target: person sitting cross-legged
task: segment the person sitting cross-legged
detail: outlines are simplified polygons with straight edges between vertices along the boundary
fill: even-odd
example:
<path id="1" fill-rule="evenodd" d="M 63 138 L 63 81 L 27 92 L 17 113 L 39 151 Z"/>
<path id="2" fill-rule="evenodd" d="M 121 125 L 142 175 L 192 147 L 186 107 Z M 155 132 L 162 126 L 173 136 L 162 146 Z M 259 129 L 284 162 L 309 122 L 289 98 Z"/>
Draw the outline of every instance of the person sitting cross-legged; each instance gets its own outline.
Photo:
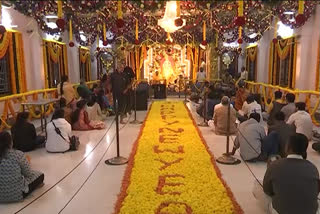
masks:
<path id="1" fill-rule="evenodd" d="M 295 134 L 295 129 L 292 125 L 286 124 L 285 119 L 285 115 L 282 111 L 275 113 L 275 117 L 274 124 L 268 127 L 268 136 L 270 135 L 276 137 L 272 140 L 278 140 L 279 144 L 279 153 L 281 157 L 285 157 L 285 150 L 288 140 L 291 135 Z"/>
<path id="2" fill-rule="evenodd" d="M 251 113 L 249 120 L 246 121 L 240 124 L 236 138 L 234 142 L 234 146 L 231 154 L 234 155 L 237 149 L 240 148 L 240 154 L 242 158 L 246 161 L 252 161 L 265 160 L 269 156 L 278 152 L 278 145 L 276 141 L 265 140 L 266 134 L 264 128 L 260 123 L 260 114 L 256 113 Z"/>
<path id="3" fill-rule="evenodd" d="M 31 169 L 30 165 L 26 157 L 23 152 L 16 150 L 12 148 L 12 140 L 10 134 L 5 131 L 0 133 L 0 203 L 17 202 L 22 200 L 26 197 L 37 188 L 43 186 L 44 177 L 43 173 Z"/>
<path id="4" fill-rule="evenodd" d="M 16 123 L 12 126 L 11 131 L 12 136 L 13 140 L 13 148 L 24 152 L 32 151 L 33 150 L 37 147 L 44 145 L 45 141 L 46 140 L 44 136 L 38 135 L 37 135 L 35 127 L 29 120 L 29 112 L 19 112 L 17 116 Z"/>
<path id="5" fill-rule="evenodd" d="M 68 105 L 67 106 L 66 100 L 65 98 L 64 100 L 63 96 L 61 99 L 60 97 L 59 105 L 60 103 L 60 108 L 64 110 L 64 118 L 65 118 L 67 122 L 71 124 L 71 116 L 73 111 L 72 106 Z"/>
<path id="6" fill-rule="evenodd" d="M 286 97 L 287 105 L 283 106 L 281 110 L 281 112 L 283 112 L 285 116 L 285 122 L 287 122 L 287 121 L 292 114 L 296 112 L 296 107 L 294 101 L 295 103 L 295 95 L 293 93 L 289 93 L 285 95 L 287 96 Z"/>
<path id="7" fill-rule="evenodd" d="M 90 120 L 89 117 L 87 110 L 86 112 L 86 107 L 87 101 L 85 100 L 81 100 L 77 102 L 77 108 L 73 113 L 71 118 L 72 120 L 72 129 L 74 130 L 83 131 L 97 129 L 101 129 L 105 128 L 105 126 L 104 122 L 97 120 Z"/>
<path id="8" fill-rule="evenodd" d="M 275 99 L 269 106 L 268 110 L 267 112 L 269 116 L 268 121 L 268 125 L 273 125 L 275 118 L 275 114 L 281 110 L 285 104 L 282 100 L 282 92 L 280 91 L 275 91 L 274 95 Z"/>
<path id="9" fill-rule="evenodd" d="M 297 112 L 296 112 L 290 116 L 287 122 L 287 124 L 293 124 L 296 128 L 296 133 L 300 133 L 305 135 L 308 139 L 309 140 L 311 140 L 312 136 L 313 124 L 310 114 L 305 110 L 306 104 L 302 102 L 297 102 L 296 104 L 296 108 Z"/>
<path id="10" fill-rule="evenodd" d="M 230 105 L 230 100 L 227 96 L 223 96 L 221 100 L 221 105 L 216 105 L 214 109 L 213 123 L 212 121 L 210 122 L 209 120 L 209 126 L 212 127 L 217 135 L 224 135 L 228 134 L 228 130 L 230 134 L 235 134 L 236 132 L 236 113 L 235 109 L 231 106 Z M 229 124 L 228 123 L 228 108 L 230 108 L 230 113 Z M 229 131 L 228 129 L 228 125 L 229 127 Z"/>
<path id="11" fill-rule="evenodd" d="M 63 109 L 56 109 L 52 116 L 51 122 L 48 123 L 46 128 L 47 132 L 47 138 L 46 149 L 48 152 L 55 153 L 63 153 L 70 150 L 70 141 L 69 136 L 70 138 L 72 134 L 71 130 L 72 132 L 71 126 L 64 117 L 65 113 Z M 57 129 L 59 129 L 58 133 Z"/>
<path id="12" fill-rule="evenodd" d="M 242 108 L 238 113 L 238 120 L 241 122 L 243 122 L 247 120 L 251 113 L 258 113 L 260 116 L 260 123 L 264 122 L 263 121 L 262 116 L 262 111 L 261 106 L 257 101 L 256 103 L 255 97 L 253 94 L 249 94 L 247 98 L 245 103 L 243 104 Z"/>
<path id="13" fill-rule="evenodd" d="M 319 189 L 319 173 L 315 165 L 310 162 L 306 159 L 308 143 L 308 139 L 302 134 L 297 133 L 290 137 L 287 149 L 287 158 L 276 160 L 269 164 L 263 180 L 263 190 L 265 194 L 262 193 L 262 187 L 253 192 L 256 198 L 268 213 L 291 214 L 315 214 L 320 212 L 318 199 Z"/>
<path id="14" fill-rule="evenodd" d="M 99 104 L 96 101 L 96 97 L 94 96 L 90 96 L 90 99 L 87 104 L 86 109 L 86 110 L 88 114 L 88 118 L 90 121 L 93 120 L 97 120 L 99 121 L 104 120 L 106 119 L 105 115 L 103 115 Z"/>

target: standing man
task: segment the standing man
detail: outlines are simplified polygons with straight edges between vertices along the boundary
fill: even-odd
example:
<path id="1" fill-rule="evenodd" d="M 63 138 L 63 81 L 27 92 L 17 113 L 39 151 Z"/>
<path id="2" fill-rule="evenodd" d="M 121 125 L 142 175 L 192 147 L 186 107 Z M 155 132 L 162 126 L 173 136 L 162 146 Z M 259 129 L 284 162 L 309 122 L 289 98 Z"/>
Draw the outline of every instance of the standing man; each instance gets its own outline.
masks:
<path id="1" fill-rule="evenodd" d="M 125 81 L 126 88 L 125 86 L 124 94 L 126 98 L 127 102 L 127 107 L 125 110 L 125 114 L 127 113 L 131 114 L 131 112 L 133 109 L 134 102 L 134 98 L 133 85 L 135 77 L 135 73 L 134 73 L 132 68 L 128 66 L 127 65 L 124 69 L 123 73 L 126 83 Z"/>
<path id="2" fill-rule="evenodd" d="M 123 76 L 124 63 L 123 65 L 120 61 L 117 68 L 111 75 L 112 95 L 113 95 L 114 107 L 115 111 L 118 111 L 120 116 L 120 123 L 123 124 L 124 124 L 123 118 L 124 119 L 125 117 L 125 111 L 127 103 L 126 102 L 126 97 L 124 96 L 124 92 L 126 88 L 126 79 L 124 75 Z M 118 105 L 115 104 L 118 102 Z"/>
<path id="3" fill-rule="evenodd" d="M 206 73 L 205 73 L 203 68 L 201 66 L 200 69 L 198 73 L 197 74 L 196 82 L 196 86 L 200 91 L 198 92 L 201 92 L 204 86 L 204 84 L 206 80 Z"/>
<path id="4" fill-rule="evenodd" d="M 243 68 L 242 66 L 241 71 L 240 79 L 247 80 L 248 80 L 248 70 L 247 72 L 244 66 Z"/>

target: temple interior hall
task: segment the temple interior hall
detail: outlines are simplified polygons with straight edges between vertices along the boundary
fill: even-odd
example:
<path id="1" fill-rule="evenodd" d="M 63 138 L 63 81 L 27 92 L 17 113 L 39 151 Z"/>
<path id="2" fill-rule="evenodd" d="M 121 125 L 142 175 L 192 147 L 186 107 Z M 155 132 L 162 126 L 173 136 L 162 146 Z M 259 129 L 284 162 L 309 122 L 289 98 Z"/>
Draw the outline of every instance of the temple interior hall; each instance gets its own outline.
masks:
<path id="1" fill-rule="evenodd" d="M 320 0 L 229 0 L 221 1 L 199 0 L 195 1 L 133 0 L 0 0 L 0 214 L 237 214 L 320 214 Z"/>

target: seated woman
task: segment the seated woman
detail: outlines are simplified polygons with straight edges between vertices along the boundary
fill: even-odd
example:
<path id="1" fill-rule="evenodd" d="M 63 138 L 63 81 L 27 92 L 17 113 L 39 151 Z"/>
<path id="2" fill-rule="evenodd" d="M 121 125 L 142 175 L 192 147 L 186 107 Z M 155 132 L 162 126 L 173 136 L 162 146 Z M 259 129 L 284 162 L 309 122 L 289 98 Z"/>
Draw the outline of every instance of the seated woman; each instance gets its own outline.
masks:
<path id="1" fill-rule="evenodd" d="M 96 121 L 90 120 L 88 116 L 88 112 L 85 109 L 86 103 L 88 103 L 84 100 L 79 100 L 81 101 L 77 102 L 77 109 L 73 112 L 72 117 L 72 126 L 73 130 L 77 130 L 81 131 L 97 129 L 101 129 L 105 128 L 105 127 L 104 123 L 100 121 Z"/>
<path id="2" fill-rule="evenodd" d="M 89 102 L 87 103 L 86 110 L 87 111 L 89 120 L 101 120 L 105 119 L 105 117 L 102 113 L 100 106 L 96 101 L 96 97 L 95 96 L 91 96 Z"/>
<path id="3" fill-rule="evenodd" d="M 30 165 L 25 156 L 23 152 L 16 150 L 12 149 L 12 140 L 10 134 L 7 132 L 1 132 L 0 135 L 0 203 L 9 202 L 15 202 L 23 200 L 27 196 L 37 188 L 43 184 L 44 178 L 44 174 L 37 171 L 31 170 Z"/>
<path id="4" fill-rule="evenodd" d="M 50 123 L 47 124 L 47 135 L 46 150 L 49 152 L 56 153 L 65 152 L 69 150 L 70 148 L 70 141 L 69 137 L 71 137 L 71 125 L 65 120 L 64 115 L 64 110 L 62 109 L 57 109 L 53 114 L 52 118 Z M 58 128 L 63 138 L 58 134 L 56 128 Z"/>
<path id="5" fill-rule="evenodd" d="M 31 123 L 29 121 L 29 112 L 19 112 L 17 116 L 16 123 L 12 126 L 11 131 L 12 136 L 13 140 L 13 148 L 21 151 L 26 152 L 34 150 L 37 146 L 39 146 L 44 143 L 45 143 L 45 137 L 43 136 L 37 136 L 35 126 Z"/>
<path id="6" fill-rule="evenodd" d="M 64 118 L 65 118 L 67 122 L 71 124 L 71 117 L 73 110 L 72 111 L 72 107 L 73 106 L 67 105 L 66 99 L 62 98 L 60 98 L 59 105 L 60 103 L 60 108 L 64 110 Z"/>

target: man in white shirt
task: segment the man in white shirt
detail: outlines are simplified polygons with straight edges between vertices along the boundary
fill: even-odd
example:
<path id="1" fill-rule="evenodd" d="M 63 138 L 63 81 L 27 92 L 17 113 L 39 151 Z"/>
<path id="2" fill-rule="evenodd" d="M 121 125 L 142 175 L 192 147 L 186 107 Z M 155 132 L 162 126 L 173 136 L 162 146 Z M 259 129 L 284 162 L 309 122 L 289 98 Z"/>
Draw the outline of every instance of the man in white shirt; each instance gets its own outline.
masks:
<path id="1" fill-rule="evenodd" d="M 197 92 L 202 92 L 202 90 L 203 90 L 206 79 L 206 73 L 205 73 L 203 68 L 201 66 L 200 69 L 198 73 L 197 72 L 196 84 L 197 85 L 195 85 L 198 90 L 200 90 Z"/>
<path id="2" fill-rule="evenodd" d="M 247 98 L 245 103 L 243 104 L 242 108 L 239 112 L 239 114 L 243 117 L 249 118 L 247 117 L 249 117 L 251 113 L 257 113 L 259 114 L 261 119 L 260 122 L 261 124 L 263 121 L 261 105 L 256 102 L 254 98 L 254 95 L 250 94 Z M 242 123 L 244 119 L 240 118 L 239 119 Z"/>
<path id="3" fill-rule="evenodd" d="M 196 78 L 197 82 L 201 83 L 205 82 L 206 78 L 206 73 L 205 73 L 203 68 L 201 66 L 200 69 L 198 73 L 197 74 L 197 80 Z"/>
<path id="4" fill-rule="evenodd" d="M 241 74 L 240 79 L 247 80 L 248 80 L 248 73 L 245 69 L 245 67 L 242 67 L 241 70 Z"/>
<path id="5" fill-rule="evenodd" d="M 297 111 L 288 118 L 287 124 L 291 124 L 295 125 L 296 129 L 296 133 L 304 134 L 308 139 L 309 140 L 311 140 L 312 136 L 313 125 L 311 117 L 309 113 L 305 111 L 306 104 L 302 102 L 298 102 L 297 104 L 296 102 L 296 107 Z"/>

